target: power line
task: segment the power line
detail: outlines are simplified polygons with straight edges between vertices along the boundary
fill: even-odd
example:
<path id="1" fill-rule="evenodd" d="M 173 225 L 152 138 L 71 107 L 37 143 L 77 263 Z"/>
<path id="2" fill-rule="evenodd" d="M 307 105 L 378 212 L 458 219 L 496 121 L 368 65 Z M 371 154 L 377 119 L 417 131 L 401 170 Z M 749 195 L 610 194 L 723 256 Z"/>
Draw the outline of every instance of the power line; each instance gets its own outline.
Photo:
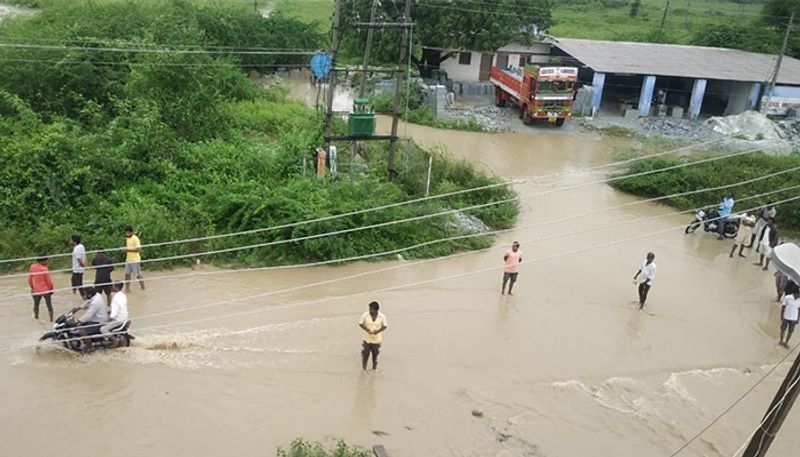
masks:
<path id="1" fill-rule="evenodd" d="M 224 315 L 170 323 L 142 328 L 143 331 L 205 322 L 260 313 L 266 311 L 291 308 L 330 301 L 395 290 L 418 286 L 496 270 L 506 267 L 503 266 L 496 266 L 420 281 L 334 297 L 329 297 L 273 307 L 265 309 L 258 309 Z M 670 232 L 685 227 L 681 225 L 658 231 L 621 239 L 588 247 L 537 258 L 528 261 L 525 263 L 533 263 L 586 252 Z M 2 349 L 0 352 L 10 352 L 23 349 L 39 347 L 38 345 L 30 345 L 16 346 Z M 217 303 L 224 304 L 249 299 L 257 298 L 257 295 L 227 300 Z M 800 195 L 773 203 L 776 205 L 800 199 Z M 58 342 L 78 341 L 86 338 L 69 338 Z M 709 221 L 721 219 L 723 216 L 709 219 Z M 761 207 L 754 207 L 747 210 L 754 210 Z"/>
<path id="2" fill-rule="evenodd" d="M 456 209 L 447 210 L 435 213 L 378 223 L 366 226 L 355 227 L 324 233 L 249 245 L 202 252 L 169 256 L 165 257 L 141 260 L 141 263 L 145 263 L 201 257 L 218 254 L 277 245 L 360 231 L 392 225 L 400 223 L 426 219 L 443 215 L 517 201 L 519 197 L 513 198 Z M 762 151 L 762 147 L 735 153 L 717 156 L 696 161 L 683 163 L 641 172 L 616 176 L 599 180 L 553 189 L 536 194 L 538 195 L 547 195 L 555 192 L 571 190 L 595 184 L 605 183 L 662 172 L 715 161 L 722 160 Z M 32 275 L 71 271 L 71 268 L 63 268 L 40 273 L 19 273 L 0 276 L 0 280 L 23 277 Z M 96 268 L 106 268 L 110 266 L 124 266 L 126 262 L 115 263 L 115 264 L 99 266 Z M 95 269 L 95 266 L 88 266 L 84 269 Z"/>
<path id="3" fill-rule="evenodd" d="M 6 43 L 0 42 L 0 48 L 27 49 L 37 49 L 57 51 L 76 51 L 93 52 L 136 53 L 175 54 L 231 54 L 254 55 L 301 55 L 306 56 L 315 54 L 317 50 L 291 51 L 283 51 L 263 50 L 247 51 L 243 50 L 239 51 L 225 50 L 201 49 L 161 49 L 141 47 L 137 48 L 111 47 L 98 47 L 67 45 L 49 45 L 18 43 Z"/>
<path id="4" fill-rule="evenodd" d="M 679 454 L 701 436 L 709 429 L 726 415 L 750 394 L 759 385 L 787 359 L 800 345 L 798 344 L 788 352 L 746 391 L 702 429 L 688 440 L 679 448 L 668 457 L 675 457 Z M 754 431 L 745 441 L 745 446 L 751 436 L 756 432 Z M 735 457 L 741 450 L 741 448 L 731 456 Z M 763 421 L 756 429 L 756 430 L 763 425 Z M 768 413 L 765 418 L 769 415 Z"/>
<path id="5" fill-rule="evenodd" d="M 723 139 L 714 139 L 651 154 L 588 167 L 584 169 L 572 171 L 565 171 L 542 175 L 537 175 L 524 179 L 509 180 L 497 183 L 412 199 L 349 212 L 315 218 L 273 226 L 221 234 L 144 244 L 140 247 L 147 248 L 193 242 L 204 241 L 242 235 L 246 235 L 271 231 L 331 220 L 417 203 L 458 195 L 522 183 L 530 179 L 536 180 L 602 169 L 624 165 L 643 160 L 690 150 L 703 146 L 719 143 Z M 36 260 L 38 256 L 0 260 L 0 264 L 24 261 Z M 48 258 L 68 257 L 72 255 L 71 251 L 63 253 L 48 255 Z M 122 247 L 104 250 L 108 252 L 122 251 L 127 248 Z M 100 250 L 93 250 L 86 253 L 96 253 Z"/>
<path id="6" fill-rule="evenodd" d="M 262 271 L 313 267 L 382 257 L 416 249 L 438 243 L 477 237 L 486 237 L 519 230 L 551 225 L 567 221 L 594 215 L 603 212 L 695 194 L 742 186 L 794 171 L 800 170 L 800 166 L 790 169 L 735 183 L 656 197 L 608 207 L 536 223 L 504 229 L 437 239 L 405 247 L 382 252 L 316 262 L 276 266 L 256 267 L 210 272 L 155 276 L 149 277 L 148 281 L 153 281 L 191 277 L 215 276 L 225 274 L 237 274 L 245 272 Z M 738 199 L 740 202 L 797 189 L 800 185 L 795 185 L 751 196 Z M 30 297 L 30 293 L 20 293 L 0 297 L 0 304 L 14 298 Z M 136 279 L 93 284 L 95 287 L 100 286 L 112 285 L 116 283 L 135 283 Z M 642 218 L 608 226 L 595 228 L 591 230 L 614 227 L 642 220 Z M 666 215 L 693 213 L 708 206 L 704 206 Z M 53 292 L 70 291 L 72 287 L 53 289 Z M 577 233 L 561 233 L 559 236 L 569 236 Z M 644 219 L 665 217 L 665 214 L 653 217 L 648 217 Z M 524 198 L 529 195 L 524 195 L 519 198 Z M 349 278 L 338 278 L 342 280 Z"/>

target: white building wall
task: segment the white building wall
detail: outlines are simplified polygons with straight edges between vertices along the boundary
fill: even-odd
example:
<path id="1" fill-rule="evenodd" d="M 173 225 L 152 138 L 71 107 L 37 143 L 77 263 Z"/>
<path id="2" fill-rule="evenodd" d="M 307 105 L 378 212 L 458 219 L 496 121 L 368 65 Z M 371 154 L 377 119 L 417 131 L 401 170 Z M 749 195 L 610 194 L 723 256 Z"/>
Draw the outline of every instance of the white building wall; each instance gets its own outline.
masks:
<path id="1" fill-rule="evenodd" d="M 459 55 L 457 54 L 452 57 L 447 59 L 440 64 L 440 68 L 447 72 L 448 77 L 454 81 L 459 82 L 477 82 L 479 78 L 481 54 L 476 52 L 471 52 L 471 61 L 469 65 L 459 64 Z"/>
<path id="2" fill-rule="evenodd" d="M 529 46 L 518 43 L 511 43 L 502 47 L 493 55 L 492 66 L 497 66 L 498 53 L 509 54 L 509 65 L 516 67 L 519 66 L 519 59 L 521 54 L 542 54 L 540 55 L 532 55 L 527 59 L 529 63 L 538 64 L 545 64 L 549 62 L 550 43 L 535 43 Z M 449 78 L 456 82 L 475 82 L 479 81 L 481 53 L 475 52 L 471 52 L 471 61 L 469 65 L 459 64 L 459 55 L 457 54 L 447 59 L 440 64 L 440 68 L 447 72 Z"/>

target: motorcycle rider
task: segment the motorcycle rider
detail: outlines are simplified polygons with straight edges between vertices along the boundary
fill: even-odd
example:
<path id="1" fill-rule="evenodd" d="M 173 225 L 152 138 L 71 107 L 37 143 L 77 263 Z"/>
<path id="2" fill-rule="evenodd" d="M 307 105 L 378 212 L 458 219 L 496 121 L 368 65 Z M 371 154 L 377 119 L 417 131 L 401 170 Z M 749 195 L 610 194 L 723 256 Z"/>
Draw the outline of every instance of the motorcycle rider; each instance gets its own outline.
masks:
<path id="1" fill-rule="evenodd" d="M 106 302 L 101 289 L 96 289 L 90 286 L 84 288 L 84 296 L 89 298 L 79 307 L 73 308 L 73 313 L 82 309 L 86 310 L 81 317 L 76 320 L 80 327 L 79 331 L 82 336 L 86 336 L 98 333 L 100 325 L 108 322 L 109 318 Z M 91 345 L 88 346 L 91 350 Z"/>
<path id="2" fill-rule="evenodd" d="M 112 297 L 110 319 L 109 321 L 100 327 L 101 334 L 108 337 L 112 343 L 111 347 L 116 347 L 118 344 L 118 340 L 116 335 L 110 335 L 112 330 L 122 325 L 128 320 L 127 297 L 123 290 L 124 287 L 122 282 L 115 282 L 112 287 Z"/>
<path id="3" fill-rule="evenodd" d="M 718 210 L 718 234 L 719 232 L 718 239 L 720 240 L 724 239 L 725 228 L 728 218 L 732 211 L 735 202 L 733 193 L 729 193 L 724 197 L 720 203 Z"/>

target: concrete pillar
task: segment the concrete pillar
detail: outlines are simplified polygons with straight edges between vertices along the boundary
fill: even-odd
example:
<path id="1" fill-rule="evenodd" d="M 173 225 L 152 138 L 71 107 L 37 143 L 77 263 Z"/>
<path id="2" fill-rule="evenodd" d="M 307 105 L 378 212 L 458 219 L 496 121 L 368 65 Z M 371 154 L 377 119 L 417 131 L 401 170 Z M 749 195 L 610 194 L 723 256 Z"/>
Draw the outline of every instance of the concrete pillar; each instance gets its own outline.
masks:
<path id="1" fill-rule="evenodd" d="M 595 115 L 599 111 L 602 99 L 602 96 L 605 78 L 605 73 L 595 72 L 593 77 L 592 84 L 593 89 L 592 100 L 592 114 Z"/>
<path id="2" fill-rule="evenodd" d="M 693 84 L 693 87 L 690 101 L 689 116 L 690 120 L 696 120 L 699 116 L 706 87 L 708 81 L 704 79 L 696 79 Z"/>
<path id="3" fill-rule="evenodd" d="M 751 110 L 758 109 L 758 105 L 759 97 L 761 89 L 761 83 L 753 83 L 752 85 L 748 102 L 746 109 Z"/>
<path id="4" fill-rule="evenodd" d="M 645 76 L 641 89 L 638 108 L 640 117 L 649 116 L 656 79 L 656 76 Z"/>

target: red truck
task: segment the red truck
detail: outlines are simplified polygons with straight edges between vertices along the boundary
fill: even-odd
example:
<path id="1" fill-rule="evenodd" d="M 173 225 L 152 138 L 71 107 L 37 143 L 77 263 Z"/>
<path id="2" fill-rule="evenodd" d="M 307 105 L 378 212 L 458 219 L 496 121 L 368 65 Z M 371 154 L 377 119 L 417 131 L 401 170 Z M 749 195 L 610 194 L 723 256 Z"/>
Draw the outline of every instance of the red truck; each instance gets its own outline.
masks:
<path id="1" fill-rule="evenodd" d="M 520 110 L 519 116 L 527 126 L 535 120 L 541 120 L 545 119 L 559 127 L 571 116 L 577 81 L 578 69 L 574 67 L 560 67 L 556 66 L 542 67 L 531 66 L 524 68 L 492 67 L 490 81 L 495 85 L 496 103 L 498 107 L 505 106 L 509 103 L 519 106 Z"/>

